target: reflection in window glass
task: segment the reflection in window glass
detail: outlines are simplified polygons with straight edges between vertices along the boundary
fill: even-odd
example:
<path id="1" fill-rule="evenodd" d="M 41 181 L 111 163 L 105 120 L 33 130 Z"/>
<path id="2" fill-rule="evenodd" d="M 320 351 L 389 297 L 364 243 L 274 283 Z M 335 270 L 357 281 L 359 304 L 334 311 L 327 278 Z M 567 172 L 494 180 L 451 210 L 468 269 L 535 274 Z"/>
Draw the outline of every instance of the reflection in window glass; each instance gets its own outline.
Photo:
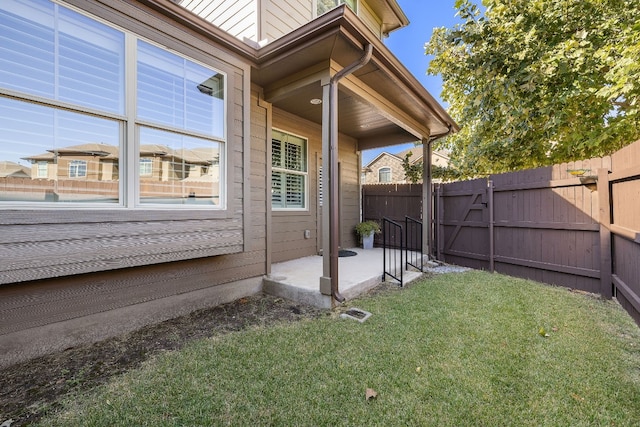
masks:
<path id="1" fill-rule="evenodd" d="M 138 45 L 138 119 L 220 138 L 224 138 L 224 76 L 203 66 L 139 40 Z"/>
<path id="2" fill-rule="evenodd" d="M 141 158 L 140 161 L 140 176 L 148 176 L 152 175 L 153 171 L 153 159 L 149 158 Z"/>
<path id="3" fill-rule="evenodd" d="M 47 162 L 43 161 L 38 161 L 37 164 L 37 178 L 47 178 L 48 176 L 48 171 Z"/>
<path id="4" fill-rule="evenodd" d="M 69 163 L 69 175 L 68 173 L 69 178 L 81 178 L 87 176 L 87 162 L 84 160 L 71 160 Z"/>
<path id="5" fill-rule="evenodd" d="M 347 4 L 353 11 L 357 13 L 357 0 L 317 0 L 317 14 L 318 16 L 325 13 L 334 8 L 342 4 Z"/>
<path id="6" fill-rule="evenodd" d="M 0 181 L 8 185 L 0 186 L 0 201 L 61 202 L 119 202 L 118 176 L 119 126 L 117 122 L 4 98 L 0 98 L 0 150 L 2 157 L 0 161 Z M 84 183 L 79 186 L 79 179 Z"/>
<path id="7" fill-rule="evenodd" d="M 140 159 L 150 159 L 152 172 L 150 175 L 140 176 L 140 203 L 208 204 L 220 205 L 220 168 L 221 144 L 212 141 L 144 127 L 140 127 Z"/>
<path id="8" fill-rule="evenodd" d="M 127 33 L 136 46 L 125 59 L 125 32 L 50 0 L 0 0 L 0 146 L 0 207 L 11 207 L 11 202 L 87 202 L 120 203 L 132 208 L 144 203 L 193 203 L 224 208 L 221 187 L 220 157 L 226 136 L 226 78 L 223 73 L 143 41 L 133 33 Z M 139 139 L 130 139 L 124 129 L 140 128 Z M 136 114 L 125 114 L 126 103 L 137 104 Z M 121 197 L 120 188 L 125 188 L 140 199 Z M 124 92 L 126 76 L 136 81 L 127 81 L 125 85 L 138 90 Z M 137 160 L 140 168 L 125 167 L 121 176 L 121 165 L 133 165 Z M 137 152 L 135 158 L 125 158 L 125 154 Z"/>
<path id="9" fill-rule="evenodd" d="M 2 0 L 0 4 L 1 53 L 0 58 L 0 86 L 14 90 L 105 111 L 122 114 L 124 110 L 124 37 L 123 33 L 73 11 L 49 2 L 30 0 Z"/>

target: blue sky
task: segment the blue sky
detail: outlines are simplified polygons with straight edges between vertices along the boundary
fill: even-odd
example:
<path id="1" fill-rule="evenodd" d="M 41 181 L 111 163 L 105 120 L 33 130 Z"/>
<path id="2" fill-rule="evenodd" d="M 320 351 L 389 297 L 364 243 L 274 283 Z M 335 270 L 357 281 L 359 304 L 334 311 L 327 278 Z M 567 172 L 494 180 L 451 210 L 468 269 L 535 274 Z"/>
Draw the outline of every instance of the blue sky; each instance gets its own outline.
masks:
<path id="1" fill-rule="evenodd" d="M 424 54 L 424 45 L 430 38 L 434 27 L 453 27 L 460 19 L 455 16 L 456 10 L 454 6 L 455 0 L 397 0 L 410 22 L 409 26 L 395 31 L 385 40 L 385 44 L 434 97 L 446 107 L 440 98 L 442 82 L 439 76 L 431 76 L 426 74 L 430 58 Z M 363 151 L 363 164 L 366 164 L 383 151 L 398 152 L 412 146 L 412 144 L 406 144 L 386 148 Z"/>

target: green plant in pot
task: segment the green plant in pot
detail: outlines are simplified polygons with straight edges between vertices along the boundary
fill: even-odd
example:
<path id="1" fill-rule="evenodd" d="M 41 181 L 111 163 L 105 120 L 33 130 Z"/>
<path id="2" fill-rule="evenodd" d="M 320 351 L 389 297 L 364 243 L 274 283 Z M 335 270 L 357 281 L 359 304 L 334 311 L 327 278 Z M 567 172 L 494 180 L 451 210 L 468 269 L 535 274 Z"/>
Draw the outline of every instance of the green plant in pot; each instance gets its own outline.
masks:
<path id="1" fill-rule="evenodd" d="M 362 238 L 363 246 L 364 249 L 369 249 L 373 248 L 373 242 L 374 234 L 379 234 L 381 231 L 379 224 L 374 221 L 370 220 L 368 221 L 364 221 L 356 225 L 355 230 L 358 235 Z"/>

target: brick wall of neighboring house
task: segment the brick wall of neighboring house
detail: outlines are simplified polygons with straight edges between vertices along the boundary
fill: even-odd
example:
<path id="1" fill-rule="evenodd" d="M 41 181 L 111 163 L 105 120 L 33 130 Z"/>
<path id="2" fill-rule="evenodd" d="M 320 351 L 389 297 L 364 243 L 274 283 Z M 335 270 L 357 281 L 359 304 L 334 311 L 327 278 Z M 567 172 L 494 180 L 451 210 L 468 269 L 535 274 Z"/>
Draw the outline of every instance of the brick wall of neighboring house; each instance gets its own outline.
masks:
<path id="1" fill-rule="evenodd" d="M 402 160 L 394 155 L 384 153 L 368 165 L 363 173 L 363 177 L 362 184 L 373 184 L 380 183 L 379 176 L 380 169 L 386 168 L 387 167 L 391 169 L 391 175 L 390 182 L 405 182 L 405 174 L 402 165 Z"/>
<path id="2" fill-rule="evenodd" d="M 378 179 L 380 170 L 386 167 L 390 168 L 391 172 L 390 183 L 407 183 L 403 166 L 403 160 L 408 152 L 412 152 L 410 159 L 412 164 L 418 163 L 422 163 L 422 147 L 418 146 L 395 154 L 384 152 L 379 155 L 368 164 L 363 166 L 362 171 L 362 176 L 361 181 L 363 185 L 368 184 L 377 184 L 382 182 Z M 448 158 L 446 154 L 435 151 L 432 154 L 432 165 L 444 167 L 448 166 Z M 436 179 L 434 182 L 438 182 Z"/>

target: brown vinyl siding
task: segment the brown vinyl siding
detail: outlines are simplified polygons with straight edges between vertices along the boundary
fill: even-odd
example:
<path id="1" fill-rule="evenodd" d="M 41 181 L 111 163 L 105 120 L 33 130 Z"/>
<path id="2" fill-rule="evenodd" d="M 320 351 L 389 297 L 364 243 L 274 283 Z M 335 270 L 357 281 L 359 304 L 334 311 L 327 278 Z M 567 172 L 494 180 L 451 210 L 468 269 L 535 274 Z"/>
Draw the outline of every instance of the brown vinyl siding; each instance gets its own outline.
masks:
<path id="1" fill-rule="evenodd" d="M 339 148 L 340 178 L 340 208 L 341 236 L 340 243 L 341 247 L 345 248 L 356 247 L 358 243 L 354 230 L 355 225 L 360 221 L 360 213 L 359 158 L 356 152 L 356 140 L 341 135 Z"/>

